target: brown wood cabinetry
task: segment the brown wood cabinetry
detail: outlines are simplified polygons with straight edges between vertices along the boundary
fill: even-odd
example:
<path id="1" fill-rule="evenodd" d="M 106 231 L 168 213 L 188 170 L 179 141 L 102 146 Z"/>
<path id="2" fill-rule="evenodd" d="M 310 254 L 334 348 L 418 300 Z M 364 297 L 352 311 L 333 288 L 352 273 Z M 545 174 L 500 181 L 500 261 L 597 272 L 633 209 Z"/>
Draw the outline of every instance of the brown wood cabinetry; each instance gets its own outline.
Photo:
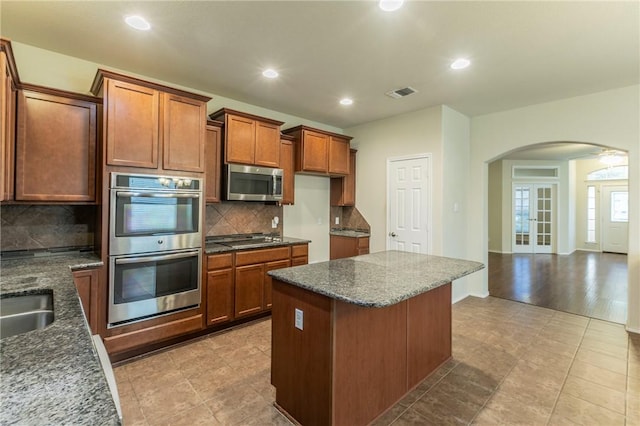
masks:
<path id="1" fill-rule="evenodd" d="M 92 334 L 99 334 L 100 313 L 99 310 L 101 299 L 102 289 L 100 285 L 100 276 L 99 269 L 88 269 L 73 272 L 73 278 L 81 303 L 83 310 Z"/>
<path id="2" fill-rule="evenodd" d="M 18 96 L 18 116 L 15 174 L 15 199 L 19 201 L 96 202 L 96 161 L 97 115 L 99 99 L 41 87 L 23 84 Z"/>
<path id="3" fill-rule="evenodd" d="M 224 155 L 225 163 L 235 163 L 273 167 L 280 167 L 280 126 L 284 123 L 282 122 L 224 108 L 209 115 L 211 119 L 224 121 Z"/>
<path id="4" fill-rule="evenodd" d="M 221 200 L 221 137 L 221 132 L 222 122 L 208 121 L 206 128 L 205 151 L 205 197 L 207 203 L 220 202 Z"/>
<path id="5" fill-rule="evenodd" d="M 105 159 L 106 165 L 189 172 L 203 172 L 205 167 L 204 147 L 205 143 L 206 103 L 210 98 L 159 85 L 123 75 L 99 69 L 92 87 L 92 92 L 96 95 L 102 94 L 104 98 Z"/>
<path id="6" fill-rule="evenodd" d="M 233 254 L 231 253 L 216 255 L 211 255 L 207 257 L 207 271 L 206 275 L 207 293 L 207 325 L 213 325 L 230 321 L 234 318 L 234 285 Z"/>
<path id="7" fill-rule="evenodd" d="M 334 235 L 330 235 L 330 260 L 343 258 L 361 255 L 369 253 L 369 236 L 357 237 L 351 237 Z"/>
<path id="8" fill-rule="evenodd" d="M 293 137 L 284 135 L 282 135 L 280 149 L 280 166 L 283 170 L 284 177 L 283 178 L 283 197 L 280 204 L 285 205 L 293 205 L 295 200 L 295 168 L 294 146 Z"/>
<path id="9" fill-rule="evenodd" d="M 331 206 L 355 206 L 356 180 L 356 150 L 351 149 L 349 154 L 350 168 L 350 172 L 345 177 L 339 178 L 331 178 L 330 191 Z"/>
<path id="10" fill-rule="evenodd" d="M 291 247 L 291 266 L 295 266 L 304 265 L 308 263 L 308 244 L 301 245 L 295 245 Z"/>
<path id="11" fill-rule="evenodd" d="M 245 251 L 236 252 L 235 289 L 235 317 L 252 315 L 271 308 L 271 279 L 266 273 L 271 270 L 290 266 L 291 251 L 289 247 L 280 247 Z"/>
<path id="12" fill-rule="evenodd" d="M 4 39 L 0 39 L 0 150 L 0 201 L 12 200 L 14 196 L 15 135 L 16 127 L 16 115 L 17 87 L 19 80 L 10 42 Z"/>
<path id="13" fill-rule="evenodd" d="M 326 175 L 339 176 L 343 176 L 349 173 L 349 144 L 351 137 L 331 133 L 305 126 L 298 126 L 293 128 L 285 130 L 284 134 L 293 136 L 295 139 L 295 171 L 302 173 Z"/>

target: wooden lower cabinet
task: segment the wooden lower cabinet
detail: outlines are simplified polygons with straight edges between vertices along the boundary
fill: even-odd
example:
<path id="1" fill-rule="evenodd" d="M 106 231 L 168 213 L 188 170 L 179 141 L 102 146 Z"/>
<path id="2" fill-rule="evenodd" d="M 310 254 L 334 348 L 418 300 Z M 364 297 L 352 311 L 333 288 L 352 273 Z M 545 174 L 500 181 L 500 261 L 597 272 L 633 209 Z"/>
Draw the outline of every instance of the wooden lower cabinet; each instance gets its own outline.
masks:
<path id="1" fill-rule="evenodd" d="M 330 260 L 343 258 L 361 255 L 369 253 L 369 237 L 348 237 L 346 236 L 330 235 Z"/>
<path id="2" fill-rule="evenodd" d="M 234 313 L 233 309 L 234 303 L 234 278 L 232 269 L 229 268 L 210 272 L 207 272 L 207 325 L 213 325 L 230 321 L 234 318 Z"/>
<path id="3" fill-rule="evenodd" d="M 235 290 L 235 317 L 237 318 L 254 314 L 261 312 L 263 308 L 264 292 L 264 279 L 265 273 L 263 264 L 252 265 L 236 267 L 235 274 L 235 279 L 236 283 Z"/>
<path id="4" fill-rule="evenodd" d="M 99 305 L 99 295 L 101 294 L 100 279 L 100 269 L 88 269 L 73 272 L 73 279 L 80 299 L 84 314 L 92 334 L 99 334 Z"/>
<path id="5" fill-rule="evenodd" d="M 304 265 L 308 264 L 308 244 L 301 245 L 295 245 L 291 247 L 291 266 L 295 266 Z"/>
<path id="6" fill-rule="evenodd" d="M 263 309 L 270 309 L 272 305 L 272 278 L 267 274 L 269 271 L 289 267 L 292 261 L 288 260 L 284 260 L 266 263 L 264 271 L 265 275 L 264 284 Z"/>

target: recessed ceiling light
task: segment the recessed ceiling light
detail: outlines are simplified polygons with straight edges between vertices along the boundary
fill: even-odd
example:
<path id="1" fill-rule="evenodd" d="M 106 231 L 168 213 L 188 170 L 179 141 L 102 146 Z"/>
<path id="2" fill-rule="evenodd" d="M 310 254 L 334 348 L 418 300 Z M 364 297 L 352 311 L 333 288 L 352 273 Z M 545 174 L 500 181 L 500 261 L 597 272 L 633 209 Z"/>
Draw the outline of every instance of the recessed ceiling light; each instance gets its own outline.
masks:
<path id="1" fill-rule="evenodd" d="M 379 2 L 379 6 L 383 11 L 387 11 L 388 12 L 398 10 L 403 4 L 403 0 L 380 0 Z"/>
<path id="2" fill-rule="evenodd" d="M 263 76 L 271 79 L 276 78 L 279 76 L 279 73 L 273 69 L 267 69 L 262 72 L 262 74 Z"/>
<path id="3" fill-rule="evenodd" d="M 345 105 L 346 106 L 351 105 L 353 104 L 353 100 L 349 98 L 344 98 L 339 101 L 339 102 L 341 105 Z"/>
<path id="4" fill-rule="evenodd" d="M 150 23 L 144 18 L 138 15 L 133 15 L 125 17 L 125 22 L 130 26 L 138 30 L 143 30 L 145 31 L 150 29 L 151 27 Z"/>
<path id="5" fill-rule="evenodd" d="M 451 63 L 450 67 L 455 70 L 467 68 L 471 63 L 469 59 L 464 58 L 458 58 L 452 63 Z"/>

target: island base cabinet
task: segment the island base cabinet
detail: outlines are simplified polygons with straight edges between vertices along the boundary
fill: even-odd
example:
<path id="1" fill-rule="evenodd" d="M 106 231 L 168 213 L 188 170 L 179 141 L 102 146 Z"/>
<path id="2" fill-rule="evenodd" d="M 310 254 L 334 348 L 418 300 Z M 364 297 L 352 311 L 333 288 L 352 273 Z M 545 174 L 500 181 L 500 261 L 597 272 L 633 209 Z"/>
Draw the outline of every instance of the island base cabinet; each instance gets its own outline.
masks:
<path id="1" fill-rule="evenodd" d="M 276 406 L 302 425 L 364 425 L 370 423 L 396 403 L 451 356 L 451 283 L 385 308 L 368 308 L 337 300 L 273 279 L 272 331 L 272 383 L 276 389 Z M 302 312 L 302 326 L 296 327 L 296 309 Z"/>

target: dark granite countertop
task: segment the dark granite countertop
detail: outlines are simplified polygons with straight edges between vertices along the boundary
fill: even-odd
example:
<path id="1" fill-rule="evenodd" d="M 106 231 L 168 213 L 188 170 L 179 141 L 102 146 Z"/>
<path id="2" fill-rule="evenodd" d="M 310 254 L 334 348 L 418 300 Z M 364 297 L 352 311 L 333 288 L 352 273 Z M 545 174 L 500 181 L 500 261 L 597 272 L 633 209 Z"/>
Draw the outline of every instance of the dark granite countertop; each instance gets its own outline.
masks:
<path id="1" fill-rule="evenodd" d="M 46 328 L 2 339 L 0 343 L 0 424 L 50 425 L 55 424 L 94 425 L 116 425 L 120 423 L 114 402 L 92 341 L 91 334 L 83 314 L 71 271 L 101 266 L 103 262 L 96 256 L 89 253 L 75 253 L 46 257 L 36 257 L 1 260 L 0 297 L 48 292 L 53 291 L 54 313 L 54 322 Z"/>
<path id="2" fill-rule="evenodd" d="M 354 238 L 369 237 L 370 233 L 365 231 L 346 229 L 339 230 L 335 229 L 337 230 L 332 230 L 330 231 L 330 235 L 349 237 Z"/>
<path id="3" fill-rule="evenodd" d="M 241 244 L 243 245 L 234 245 L 209 242 L 205 244 L 205 254 L 215 254 L 245 250 L 295 245 L 310 243 L 312 241 L 305 239 L 301 239 L 289 237 L 283 237 L 277 241 L 259 241 Z"/>
<path id="4" fill-rule="evenodd" d="M 366 307 L 383 307 L 392 305 L 420 294 L 482 269 L 484 265 L 478 262 L 421 254 L 397 251 L 386 251 L 366 255 L 269 271 L 269 275 L 280 280 L 331 298 Z"/>

